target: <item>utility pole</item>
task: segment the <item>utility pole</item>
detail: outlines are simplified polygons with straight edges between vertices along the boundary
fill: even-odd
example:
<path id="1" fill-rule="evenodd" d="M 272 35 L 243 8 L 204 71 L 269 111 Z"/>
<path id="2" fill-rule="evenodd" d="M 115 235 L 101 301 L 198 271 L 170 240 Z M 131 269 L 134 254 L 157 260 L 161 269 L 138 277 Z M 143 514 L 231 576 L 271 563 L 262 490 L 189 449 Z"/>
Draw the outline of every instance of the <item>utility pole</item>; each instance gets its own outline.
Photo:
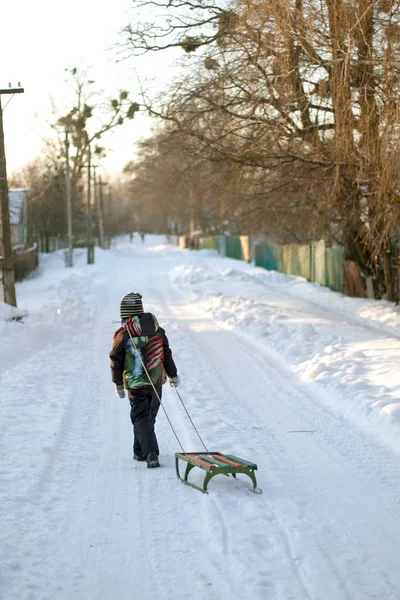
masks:
<path id="1" fill-rule="evenodd" d="M 107 203 L 108 215 L 109 219 L 111 216 L 112 210 L 111 212 L 112 198 L 112 192 L 110 186 L 109 189 L 107 198 L 108 202 Z"/>
<path id="2" fill-rule="evenodd" d="M 65 177 L 66 195 L 67 211 L 68 233 L 68 245 L 67 264 L 68 268 L 73 266 L 73 244 L 72 221 L 72 210 L 71 187 L 70 173 L 69 160 L 69 145 L 68 132 L 66 129 L 65 134 L 65 157 L 66 161 L 65 168 Z"/>
<path id="3" fill-rule="evenodd" d="M 107 220 L 108 224 L 108 233 L 111 240 L 114 230 L 114 225 L 112 215 L 112 189 L 113 188 L 109 187 L 107 198 L 107 206 L 108 216 Z"/>
<path id="4" fill-rule="evenodd" d="M 103 185 L 106 185 L 102 180 L 100 175 L 98 184 L 99 186 L 99 225 L 100 243 L 100 247 L 103 248 L 105 247 L 104 230 L 104 213 L 103 198 L 103 194 L 102 189 Z"/>
<path id="5" fill-rule="evenodd" d="M 91 168 L 91 149 L 89 143 L 88 150 L 88 172 L 87 195 L 87 264 L 94 264 L 94 247 L 92 237 L 92 227 L 91 204 Z"/>
<path id="6" fill-rule="evenodd" d="M 90 157 L 89 155 L 88 182 L 88 204 L 87 208 L 88 218 L 88 238 L 87 261 L 88 265 L 94 265 L 94 251 L 93 228 L 92 210 L 91 195 L 91 185 L 92 169 L 93 171 L 93 184 L 94 206 L 95 211 L 96 209 L 96 166 L 92 167 Z"/>
<path id="7" fill-rule="evenodd" d="M 1 102 L 1 95 L 7 94 L 24 93 L 24 89 L 18 86 L 18 88 L 0 89 L 0 197 L 1 211 L 2 233 L 2 260 L 3 280 L 4 302 L 15 307 L 17 306 L 15 288 L 14 265 L 14 259 L 12 243 L 10 220 L 9 203 L 6 162 L 3 122 L 3 112 Z"/>

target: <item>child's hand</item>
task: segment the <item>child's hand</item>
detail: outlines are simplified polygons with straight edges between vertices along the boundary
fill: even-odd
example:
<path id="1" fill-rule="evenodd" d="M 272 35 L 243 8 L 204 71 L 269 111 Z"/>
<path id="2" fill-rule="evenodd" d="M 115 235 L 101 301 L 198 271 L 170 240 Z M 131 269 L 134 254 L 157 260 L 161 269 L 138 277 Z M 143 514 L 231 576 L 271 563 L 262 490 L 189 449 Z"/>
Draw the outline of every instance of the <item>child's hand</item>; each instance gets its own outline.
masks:
<path id="1" fill-rule="evenodd" d="M 115 388 L 116 394 L 119 398 L 123 398 L 125 397 L 125 393 L 124 386 L 122 385 L 116 385 Z"/>
<path id="2" fill-rule="evenodd" d="M 169 379 L 170 385 L 173 387 L 178 387 L 180 383 L 180 379 L 179 376 L 174 377 L 170 378 Z"/>

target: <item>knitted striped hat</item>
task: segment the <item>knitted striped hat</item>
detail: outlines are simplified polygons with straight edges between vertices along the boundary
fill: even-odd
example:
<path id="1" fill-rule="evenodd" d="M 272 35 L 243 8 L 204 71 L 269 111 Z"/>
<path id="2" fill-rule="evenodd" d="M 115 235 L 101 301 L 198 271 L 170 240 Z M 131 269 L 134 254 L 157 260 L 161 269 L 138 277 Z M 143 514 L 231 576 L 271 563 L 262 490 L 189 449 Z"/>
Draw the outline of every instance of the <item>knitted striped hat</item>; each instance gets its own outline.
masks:
<path id="1" fill-rule="evenodd" d="M 122 299 L 120 307 L 120 313 L 121 319 L 127 319 L 133 316 L 143 313 L 143 307 L 142 298 L 141 294 L 137 293 L 129 293 Z"/>

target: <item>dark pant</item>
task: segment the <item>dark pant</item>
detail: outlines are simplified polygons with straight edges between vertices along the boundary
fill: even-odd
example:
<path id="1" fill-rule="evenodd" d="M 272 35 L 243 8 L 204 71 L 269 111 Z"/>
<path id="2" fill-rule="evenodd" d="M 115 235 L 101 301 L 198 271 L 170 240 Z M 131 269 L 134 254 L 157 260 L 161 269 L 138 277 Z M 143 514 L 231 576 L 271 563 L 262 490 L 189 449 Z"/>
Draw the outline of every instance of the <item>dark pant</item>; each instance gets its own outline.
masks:
<path id="1" fill-rule="evenodd" d="M 152 387 L 145 387 L 134 390 L 129 388 L 128 395 L 131 406 L 131 410 L 130 415 L 133 426 L 134 438 L 133 451 L 135 455 L 139 456 L 141 455 L 145 457 L 151 452 L 155 452 L 159 455 L 159 450 L 156 436 L 154 428 L 157 414 L 160 406 L 160 403 Z M 162 391 L 161 387 L 156 387 L 160 399 Z"/>

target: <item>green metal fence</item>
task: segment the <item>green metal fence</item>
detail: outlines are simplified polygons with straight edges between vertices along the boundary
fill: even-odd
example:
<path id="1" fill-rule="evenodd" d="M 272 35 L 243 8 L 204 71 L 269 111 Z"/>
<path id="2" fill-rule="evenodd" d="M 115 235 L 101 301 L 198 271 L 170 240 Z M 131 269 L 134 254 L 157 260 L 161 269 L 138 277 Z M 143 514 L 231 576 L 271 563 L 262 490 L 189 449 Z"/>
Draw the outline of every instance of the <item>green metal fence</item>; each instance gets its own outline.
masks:
<path id="1" fill-rule="evenodd" d="M 310 246 L 306 245 L 302 246 L 298 245 L 257 245 L 255 253 L 255 264 L 270 270 L 275 270 L 290 275 L 295 275 L 303 277 L 311 281 L 311 253 Z"/>
<path id="2" fill-rule="evenodd" d="M 219 251 L 220 247 L 219 246 L 219 237 L 217 236 L 211 236 L 213 237 L 208 237 L 200 238 L 200 248 L 203 249 L 210 249 Z"/>
<path id="3" fill-rule="evenodd" d="M 257 245 L 255 251 L 255 264 L 269 270 L 273 270 L 290 275 L 300 276 L 310 281 L 317 282 L 330 288 L 335 291 L 343 292 L 343 272 L 344 248 L 325 248 L 324 241 L 307 245 Z"/>
<path id="4" fill-rule="evenodd" d="M 328 287 L 335 291 L 344 292 L 344 276 L 343 272 L 344 248 L 326 248 L 324 240 L 306 245 L 294 245 L 261 244 L 255 246 L 255 264 L 268 270 L 274 270 L 289 275 L 293 275 L 302 277 L 309 281 L 315 282 Z M 188 236 L 170 236 L 170 241 L 184 248 L 197 248 L 217 250 L 221 255 L 234 259 L 250 261 L 250 238 L 246 236 L 235 237 L 227 236 L 215 236 L 196 238 L 196 243 Z"/>
<path id="5" fill-rule="evenodd" d="M 283 246 L 279 246 L 279 255 L 281 266 L 280 271 L 290 275 L 295 275 L 303 277 L 306 279 L 311 280 L 311 255 L 309 246 L 291 245 L 285 245 Z"/>
<path id="6" fill-rule="evenodd" d="M 277 254 L 275 248 L 277 247 L 262 245 L 257 245 L 255 248 L 255 262 L 256 266 L 260 266 L 268 270 L 272 270 L 279 271 Z"/>
<path id="7" fill-rule="evenodd" d="M 335 291 L 344 292 L 344 275 L 343 270 L 344 252 L 344 248 L 325 248 L 325 272 L 326 278 L 325 285 Z"/>
<path id="8" fill-rule="evenodd" d="M 226 236 L 226 256 L 235 259 L 239 260 L 243 260 L 243 254 L 242 245 L 240 237 L 232 237 Z"/>

